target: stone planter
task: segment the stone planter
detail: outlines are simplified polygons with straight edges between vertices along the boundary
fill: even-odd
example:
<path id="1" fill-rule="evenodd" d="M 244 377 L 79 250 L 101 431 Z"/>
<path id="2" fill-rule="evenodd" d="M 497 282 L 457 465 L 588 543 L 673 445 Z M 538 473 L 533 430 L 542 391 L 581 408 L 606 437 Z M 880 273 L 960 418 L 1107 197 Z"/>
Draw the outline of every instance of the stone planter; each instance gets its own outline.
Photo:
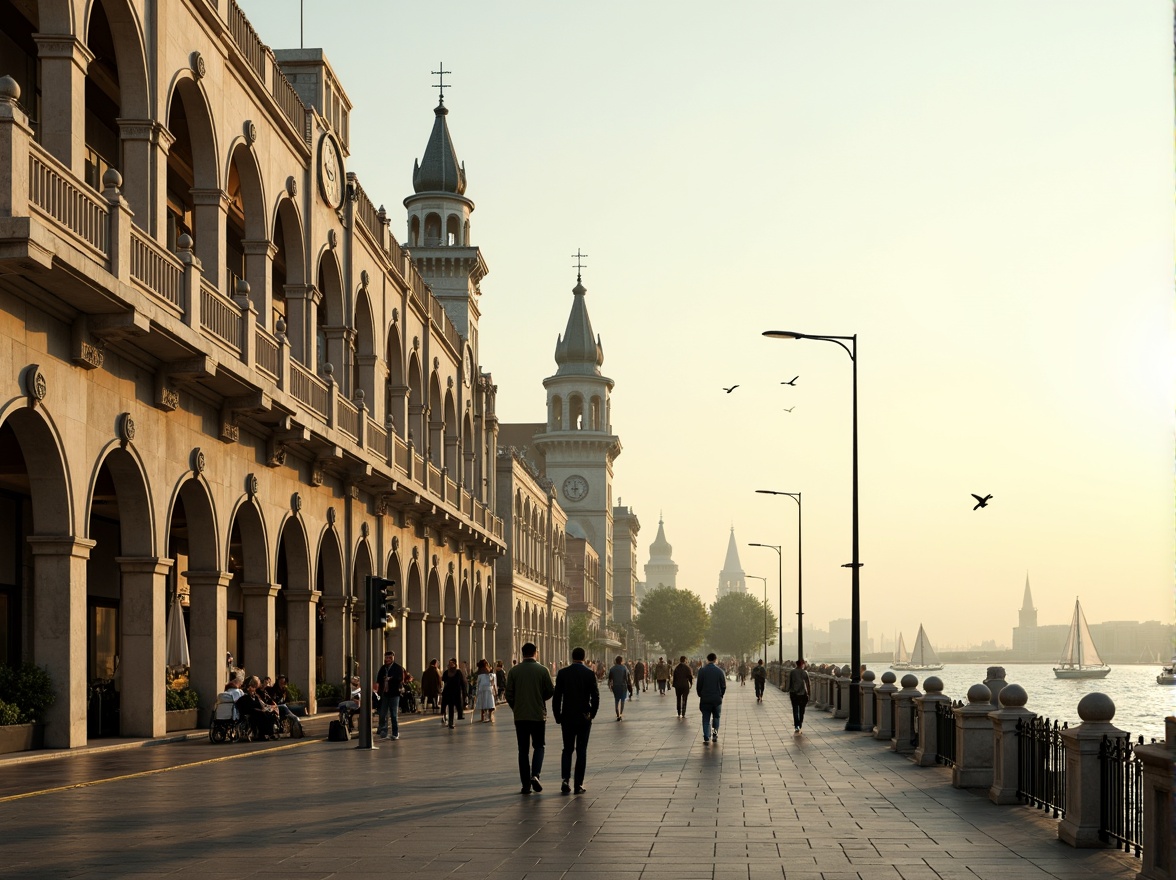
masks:
<path id="1" fill-rule="evenodd" d="M 0 726 L 0 754 L 39 749 L 44 748 L 44 724 L 40 723 L 23 724 Z"/>
<path id="2" fill-rule="evenodd" d="M 166 712 L 166 732 L 191 730 L 197 728 L 197 722 L 198 710 L 194 708 L 190 709 L 174 710 Z"/>

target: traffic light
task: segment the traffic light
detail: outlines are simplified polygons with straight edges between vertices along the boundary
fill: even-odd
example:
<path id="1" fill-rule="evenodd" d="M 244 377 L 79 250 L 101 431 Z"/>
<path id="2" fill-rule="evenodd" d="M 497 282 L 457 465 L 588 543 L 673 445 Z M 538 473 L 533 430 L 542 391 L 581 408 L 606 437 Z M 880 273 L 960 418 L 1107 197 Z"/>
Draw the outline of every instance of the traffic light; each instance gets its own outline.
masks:
<path id="1" fill-rule="evenodd" d="M 365 581 L 366 592 L 365 599 L 365 606 L 366 628 L 370 630 L 380 630 L 385 629 L 389 622 L 392 614 L 398 607 L 398 594 L 395 588 L 396 582 L 389 579 L 373 576 L 368 576 Z"/>

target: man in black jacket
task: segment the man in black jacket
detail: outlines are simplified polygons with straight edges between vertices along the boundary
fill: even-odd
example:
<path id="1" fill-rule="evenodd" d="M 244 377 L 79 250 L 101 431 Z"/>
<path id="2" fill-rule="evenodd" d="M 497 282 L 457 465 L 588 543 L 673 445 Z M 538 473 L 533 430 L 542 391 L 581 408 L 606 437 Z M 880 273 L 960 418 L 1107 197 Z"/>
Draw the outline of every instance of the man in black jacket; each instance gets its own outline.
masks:
<path id="1" fill-rule="evenodd" d="M 395 660 L 395 652 L 387 651 L 384 657 L 384 662 L 378 671 L 376 680 L 379 697 L 379 709 L 377 737 L 389 736 L 393 740 L 399 739 L 398 724 L 398 714 L 400 693 L 404 678 L 404 670 Z M 389 732 L 389 718 L 391 723 Z"/>
<path id="2" fill-rule="evenodd" d="M 576 759 L 574 775 L 575 793 L 579 794 L 585 791 L 583 784 L 586 767 L 586 751 L 591 729 L 591 722 L 598 712 L 600 701 L 599 688 L 595 674 L 584 664 L 585 650 L 581 647 L 574 647 L 571 653 L 572 663 L 559 671 L 556 676 L 552 704 L 554 720 L 562 726 L 563 748 L 561 756 L 561 792 L 567 795 L 571 790 L 572 753 L 575 752 Z"/>

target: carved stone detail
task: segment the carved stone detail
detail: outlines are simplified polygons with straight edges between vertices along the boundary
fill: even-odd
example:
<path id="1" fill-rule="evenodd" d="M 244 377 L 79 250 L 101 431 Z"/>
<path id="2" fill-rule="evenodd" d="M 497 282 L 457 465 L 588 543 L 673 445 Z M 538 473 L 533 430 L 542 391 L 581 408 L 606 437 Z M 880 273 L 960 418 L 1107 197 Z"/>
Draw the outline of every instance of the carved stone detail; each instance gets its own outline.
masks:
<path id="1" fill-rule="evenodd" d="M 336 508 L 332 506 L 327 508 L 326 515 L 326 519 L 329 525 L 335 525 L 337 518 L 337 513 Z"/>
<path id="2" fill-rule="evenodd" d="M 332 228 L 328 230 L 327 238 L 328 244 L 331 249 L 335 249 L 338 244 L 338 236 L 336 230 Z"/>
<path id="3" fill-rule="evenodd" d="M 26 368 L 24 378 L 25 392 L 33 404 L 44 400 L 47 394 L 47 380 L 37 364 L 32 364 Z"/>
<path id="4" fill-rule="evenodd" d="M 303 504 L 303 500 L 300 493 L 294 492 L 291 498 L 291 509 L 295 514 L 301 511 Z"/>
<path id="5" fill-rule="evenodd" d="M 365 521 L 366 522 L 361 523 L 360 531 L 362 537 L 366 539 L 369 536 L 370 530 L 369 524 Z"/>
<path id="6" fill-rule="evenodd" d="M 287 455 L 287 449 L 284 443 L 271 438 L 268 442 L 266 465 L 272 468 L 282 467 L 285 464 Z"/>
<path id="7" fill-rule="evenodd" d="M 192 450 L 191 457 L 191 468 L 194 473 L 201 476 L 205 471 L 206 467 L 206 457 L 204 452 L 198 446 Z"/>
<path id="8" fill-rule="evenodd" d="M 240 430 L 234 416 L 230 413 L 223 413 L 221 418 L 220 437 L 221 440 L 228 443 L 234 443 L 238 441 Z"/>
<path id="9" fill-rule="evenodd" d="M 243 133 L 247 144 L 251 146 L 256 143 L 258 132 L 256 124 L 251 120 L 246 120 L 243 125 Z"/>
<path id="10" fill-rule="evenodd" d="M 135 423 L 129 412 L 123 412 L 118 418 L 117 429 L 117 433 L 120 440 L 124 445 L 133 441 L 136 434 L 136 428 Z"/>
<path id="11" fill-rule="evenodd" d="M 250 498 L 256 496 L 259 490 L 259 480 L 255 474 L 251 473 L 247 475 L 245 482 L 245 489 Z"/>
<path id="12" fill-rule="evenodd" d="M 325 473 L 322 459 L 314 461 L 311 471 L 311 484 L 316 487 L 321 486 L 325 478 Z"/>
<path id="13" fill-rule="evenodd" d="M 190 55 L 190 66 L 196 78 L 201 79 L 206 75 L 207 69 L 205 60 L 199 51 L 193 51 Z"/>

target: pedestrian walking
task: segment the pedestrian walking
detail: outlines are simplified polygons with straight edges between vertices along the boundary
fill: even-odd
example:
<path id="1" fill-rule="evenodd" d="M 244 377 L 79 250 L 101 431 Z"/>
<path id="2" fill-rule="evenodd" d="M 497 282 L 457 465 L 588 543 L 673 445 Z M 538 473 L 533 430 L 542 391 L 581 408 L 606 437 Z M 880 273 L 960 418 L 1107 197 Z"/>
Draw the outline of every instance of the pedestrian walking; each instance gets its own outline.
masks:
<path id="1" fill-rule="evenodd" d="M 523 795 L 543 791 L 540 779 L 545 748 L 546 701 L 553 696 L 554 686 L 549 671 L 536 660 L 537 647 L 529 642 L 522 646 L 523 662 L 512 667 L 507 674 L 506 699 L 514 713 L 518 752 L 518 761 Z"/>
<path id="2" fill-rule="evenodd" d="M 694 681 L 694 674 L 686 658 L 683 654 L 674 669 L 672 675 L 672 681 L 676 696 L 676 709 L 678 717 L 685 718 L 688 699 L 689 694 Z"/>
<path id="3" fill-rule="evenodd" d="M 595 674 L 583 663 L 587 652 L 581 647 L 574 647 L 571 653 L 572 663 L 560 670 L 556 675 L 552 703 L 553 716 L 561 728 L 563 747 L 561 755 L 561 793 L 566 794 L 572 791 L 571 782 L 576 794 L 584 793 L 587 748 L 593 720 L 599 710 L 600 694 Z M 572 773 L 573 751 L 575 755 L 574 777 Z"/>
<path id="4" fill-rule="evenodd" d="M 446 671 L 441 675 L 442 685 L 441 696 L 442 724 L 447 724 L 450 729 L 454 728 L 454 718 L 455 712 L 457 720 L 463 720 L 466 697 L 468 686 L 465 676 L 459 667 L 456 658 L 450 658 Z"/>
<path id="5" fill-rule="evenodd" d="M 809 676 L 806 670 L 806 661 L 800 657 L 793 669 L 789 671 L 788 690 L 793 710 L 795 730 L 793 735 L 798 734 L 802 730 L 806 706 L 811 692 Z"/>
<path id="6" fill-rule="evenodd" d="M 406 671 L 395 660 L 395 652 L 387 651 L 384 656 L 384 662 L 377 673 L 376 684 L 379 697 L 379 709 L 377 731 L 377 737 L 389 737 L 393 740 L 399 739 L 398 724 L 398 714 L 401 689 Z M 370 725 L 370 715 L 367 720 Z"/>
<path id="7" fill-rule="evenodd" d="M 496 679 L 497 693 L 496 702 L 500 703 L 505 701 L 506 676 L 506 671 L 501 660 L 496 660 L 494 672 Z"/>
<path id="8" fill-rule="evenodd" d="M 609 670 L 608 677 L 609 685 L 614 697 L 617 722 L 622 720 L 626 700 L 633 694 L 633 680 L 629 670 L 624 664 L 623 657 L 618 655 L 613 666 Z"/>
<path id="9" fill-rule="evenodd" d="M 421 680 L 422 713 L 426 706 L 437 714 L 441 711 L 439 701 L 441 690 L 441 676 L 438 659 L 432 659 L 427 669 L 422 673 Z"/>
<path id="10" fill-rule="evenodd" d="M 660 655 L 654 669 L 653 675 L 660 695 L 665 696 L 670 676 L 670 667 Z"/>
<path id="11" fill-rule="evenodd" d="M 634 695 L 635 697 L 647 689 L 647 680 L 648 670 L 646 664 L 642 659 L 638 659 L 635 663 L 633 669 Z"/>
<path id="12" fill-rule="evenodd" d="M 754 683 L 756 698 L 758 703 L 762 703 L 766 682 L 767 670 L 764 664 L 764 660 L 760 659 L 757 664 L 751 671 L 751 677 Z"/>
<path id="13" fill-rule="evenodd" d="M 726 673 L 715 664 L 716 656 L 713 652 L 707 655 L 708 662 L 699 669 L 696 681 L 696 690 L 702 715 L 702 726 L 704 743 L 717 743 L 717 739 L 723 699 L 725 694 L 727 679 Z"/>
<path id="14" fill-rule="evenodd" d="M 737 676 L 740 686 L 745 686 L 749 671 L 748 665 L 744 660 L 740 660 L 737 669 Z"/>
<path id="15" fill-rule="evenodd" d="M 477 668 L 476 691 L 476 701 L 475 708 L 481 712 L 480 721 L 484 723 L 494 723 L 493 714 L 495 710 L 497 693 L 496 678 L 486 659 L 478 660 Z"/>

